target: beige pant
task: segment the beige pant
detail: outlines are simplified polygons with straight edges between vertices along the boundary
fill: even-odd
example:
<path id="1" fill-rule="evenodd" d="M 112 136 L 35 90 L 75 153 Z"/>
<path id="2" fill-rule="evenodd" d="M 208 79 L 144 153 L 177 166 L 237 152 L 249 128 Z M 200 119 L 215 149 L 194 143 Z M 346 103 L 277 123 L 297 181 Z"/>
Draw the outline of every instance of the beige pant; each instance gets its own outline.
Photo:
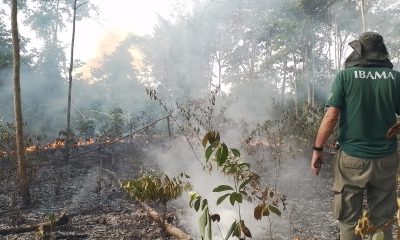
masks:
<path id="1" fill-rule="evenodd" d="M 363 159 L 352 157 L 340 150 L 335 157 L 334 170 L 335 176 L 333 190 L 335 193 L 333 211 L 334 217 L 339 220 L 340 234 L 340 240 L 356 240 L 361 238 L 354 235 L 354 229 L 358 220 L 362 215 L 363 191 L 366 190 L 367 203 L 370 217 L 369 218 L 375 226 L 379 227 L 383 225 L 394 216 L 397 210 L 396 191 L 396 177 L 398 165 L 398 158 L 397 153 L 380 159 Z M 389 240 L 393 239 L 390 228 L 385 230 L 385 240 Z"/>

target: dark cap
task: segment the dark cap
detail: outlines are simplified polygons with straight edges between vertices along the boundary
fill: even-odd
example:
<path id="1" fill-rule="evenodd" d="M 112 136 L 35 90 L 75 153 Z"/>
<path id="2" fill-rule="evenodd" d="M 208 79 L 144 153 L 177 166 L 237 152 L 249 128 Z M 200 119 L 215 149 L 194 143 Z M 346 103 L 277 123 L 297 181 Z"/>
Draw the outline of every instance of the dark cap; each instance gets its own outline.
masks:
<path id="1" fill-rule="evenodd" d="M 360 35 L 359 39 L 351 42 L 349 44 L 361 57 L 361 58 L 369 60 L 384 60 L 388 58 L 389 56 L 387 49 L 384 43 L 383 37 L 379 34 L 375 32 L 364 32 L 364 33 Z"/>

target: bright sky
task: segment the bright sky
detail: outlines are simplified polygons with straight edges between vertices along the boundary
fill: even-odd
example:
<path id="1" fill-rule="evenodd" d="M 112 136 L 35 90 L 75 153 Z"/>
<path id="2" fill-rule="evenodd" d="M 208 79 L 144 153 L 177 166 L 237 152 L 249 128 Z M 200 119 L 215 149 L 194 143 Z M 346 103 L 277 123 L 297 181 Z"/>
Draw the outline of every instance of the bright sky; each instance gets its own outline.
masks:
<path id="1" fill-rule="evenodd" d="M 153 26 L 156 22 L 158 14 L 165 18 L 169 18 L 173 8 L 173 0 L 92 0 L 90 2 L 99 7 L 99 15 L 92 19 L 88 19 L 78 22 L 76 26 L 75 53 L 76 58 L 86 61 L 113 50 L 112 42 L 117 43 L 129 33 L 141 35 L 152 34 L 152 30 Z"/>

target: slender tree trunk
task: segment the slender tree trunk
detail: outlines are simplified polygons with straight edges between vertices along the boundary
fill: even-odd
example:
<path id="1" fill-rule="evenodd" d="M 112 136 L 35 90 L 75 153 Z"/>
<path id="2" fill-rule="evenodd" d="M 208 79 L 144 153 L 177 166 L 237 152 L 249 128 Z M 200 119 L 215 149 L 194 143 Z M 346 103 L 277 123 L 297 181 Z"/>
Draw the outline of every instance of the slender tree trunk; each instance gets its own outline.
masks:
<path id="1" fill-rule="evenodd" d="M 312 88 L 311 97 L 311 106 L 314 107 L 315 107 L 315 94 L 316 82 L 314 74 L 314 70 L 315 62 L 314 54 L 311 53 L 311 63 L 310 72 Z"/>
<path id="2" fill-rule="evenodd" d="M 283 70 L 283 77 L 281 91 L 281 103 L 283 107 L 285 104 L 285 97 L 286 87 L 287 77 L 286 79 L 287 73 L 287 65 L 288 63 L 287 56 L 285 56 Z"/>
<path id="3" fill-rule="evenodd" d="M 60 19 L 59 20 L 59 15 L 57 14 L 56 17 L 55 29 L 52 42 L 53 45 L 56 45 L 58 37 L 58 27 Z M 59 4 L 60 0 L 57 0 L 56 11 L 58 13 L 59 9 Z"/>
<path id="4" fill-rule="evenodd" d="M 295 106 L 295 115 L 297 118 L 298 114 L 298 89 L 297 84 L 299 77 L 297 66 L 297 59 L 295 53 L 293 53 L 294 69 L 294 84 L 295 100 L 294 98 Z"/>
<path id="5" fill-rule="evenodd" d="M 218 92 L 219 90 L 219 95 L 221 95 L 221 75 L 222 73 L 221 60 L 222 59 L 218 58 L 218 85 L 219 89 Z"/>
<path id="6" fill-rule="evenodd" d="M 218 51 L 216 51 L 215 56 L 215 60 L 218 66 L 218 95 L 221 95 L 221 86 L 222 70 L 222 64 L 221 66 L 222 62 L 221 53 Z"/>
<path id="7" fill-rule="evenodd" d="M 307 94 L 307 103 L 308 107 L 311 107 L 312 105 L 312 88 L 311 69 L 311 64 L 312 64 L 310 60 L 311 50 L 310 42 L 308 38 L 308 34 L 307 33 L 304 51 L 304 65 L 305 79 Z"/>
<path id="8" fill-rule="evenodd" d="M 362 31 L 365 32 L 367 27 L 367 25 L 365 15 L 366 13 L 365 12 L 366 8 L 367 0 L 360 0 L 361 2 L 361 13 L 362 17 L 361 15 L 362 19 Z"/>
<path id="9" fill-rule="evenodd" d="M 28 206 L 30 203 L 30 196 L 28 180 L 26 172 L 26 165 L 25 152 L 23 138 L 23 123 L 21 97 L 20 74 L 20 47 L 18 27 L 17 18 L 17 0 L 11 0 L 11 20 L 12 32 L 13 54 L 13 68 L 14 90 L 14 107 L 16 127 L 16 142 L 17 154 L 18 176 L 18 181 L 20 194 L 22 198 L 24 206 Z"/>
<path id="10" fill-rule="evenodd" d="M 69 78 L 68 98 L 67 119 L 67 128 L 65 144 L 65 160 L 67 161 L 69 160 L 70 152 L 71 131 L 70 121 L 71 105 L 71 101 L 72 81 L 73 61 L 74 59 L 74 51 L 75 31 L 76 15 L 77 5 L 76 7 L 77 0 L 74 0 L 73 15 L 73 26 L 72 31 L 71 52 L 70 57 Z"/>
<path id="11" fill-rule="evenodd" d="M 313 107 L 313 92 L 312 90 L 314 82 L 313 78 L 313 74 L 312 69 L 313 71 L 312 52 L 312 32 L 313 21 L 312 17 L 308 17 L 305 21 L 304 31 L 304 61 L 303 59 L 304 67 L 304 74 L 307 93 L 307 104 L 308 108 Z"/>

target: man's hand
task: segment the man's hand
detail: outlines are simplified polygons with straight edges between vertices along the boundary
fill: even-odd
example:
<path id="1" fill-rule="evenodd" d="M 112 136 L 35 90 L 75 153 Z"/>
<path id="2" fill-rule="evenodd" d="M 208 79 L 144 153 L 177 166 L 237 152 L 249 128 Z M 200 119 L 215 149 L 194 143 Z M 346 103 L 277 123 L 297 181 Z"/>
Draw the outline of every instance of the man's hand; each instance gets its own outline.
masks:
<path id="1" fill-rule="evenodd" d="M 321 169 L 322 160 L 321 156 L 321 152 L 317 151 L 313 151 L 313 153 L 311 161 L 311 170 L 314 175 L 319 175 L 319 173 Z"/>

